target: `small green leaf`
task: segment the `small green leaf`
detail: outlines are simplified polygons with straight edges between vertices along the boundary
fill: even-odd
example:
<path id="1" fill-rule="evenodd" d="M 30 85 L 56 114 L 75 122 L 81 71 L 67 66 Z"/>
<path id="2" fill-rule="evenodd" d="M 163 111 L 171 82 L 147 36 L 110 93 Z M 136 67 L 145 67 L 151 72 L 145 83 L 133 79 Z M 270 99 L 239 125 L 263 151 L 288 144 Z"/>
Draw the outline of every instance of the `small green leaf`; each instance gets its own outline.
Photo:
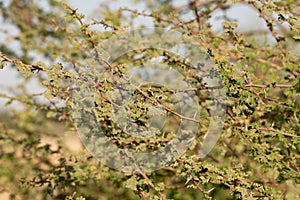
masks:
<path id="1" fill-rule="evenodd" d="M 293 36 L 293 40 L 294 38 L 297 42 L 298 41 L 300 40 L 300 35 L 297 35 Z"/>

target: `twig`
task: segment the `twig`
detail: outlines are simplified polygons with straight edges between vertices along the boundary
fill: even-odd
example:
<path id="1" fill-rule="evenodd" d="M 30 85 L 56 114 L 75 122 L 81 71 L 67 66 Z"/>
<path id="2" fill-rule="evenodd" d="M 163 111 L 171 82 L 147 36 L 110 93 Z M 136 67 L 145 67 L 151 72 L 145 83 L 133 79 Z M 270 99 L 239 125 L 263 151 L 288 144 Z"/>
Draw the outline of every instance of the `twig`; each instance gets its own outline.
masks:
<path id="1" fill-rule="evenodd" d="M 142 199 L 143 200 L 147 200 L 145 195 L 144 192 L 145 191 L 139 190 L 138 189 L 139 194 Z"/>
<path id="2" fill-rule="evenodd" d="M 275 88 L 290 88 L 294 86 L 290 84 L 271 84 L 267 85 L 257 84 L 250 83 L 243 86 L 247 87 L 251 87 L 262 88 L 267 88 L 271 86 Z"/>
<path id="3" fill-rule="evenodd" d="M 202 194 L 204 195 L 205 199 L 211 199 L 211 198 L 207 193 L 207 192 L 203 190 L 197 182 L 193 179 L 193 183 Z"/>
<path id="4" fill-rule="evenodd" d="M 298 135 L 294 135 L 289 133 L 278 130 L 273 129 L 275 128 L 270 128 L 260 127 L 262 128 L 258 128 L 260 129 L 258 130 L 265 131 L 277 132 L 285 136 L 290 137 L 300 137 Z"/>
<path id="5" fill-rule="evenodd" d="M 192 2 L 191 3 L 193 7 L 194 13 L 195 14 L 196 20 L 198 24 L 198 29 L 200 32 L 201 28 L 201 25 L 200 16 L 198 12 L 197 2 L 199 1 L 195 0 Z"/>
<path id="6" fill-rule="evenodd" d="M 136 171 L 141 175 L 142 175 L 143 178 L 148 181 L 148 182 L 152 189 L 153 189 L 159 194 L 162 199 L 166 199 L 162 197 L 165 196 L 158 190 L 156 188 L 152 181 L 149 179 L 147 175 L 138 168 L 137 169 Z"/>

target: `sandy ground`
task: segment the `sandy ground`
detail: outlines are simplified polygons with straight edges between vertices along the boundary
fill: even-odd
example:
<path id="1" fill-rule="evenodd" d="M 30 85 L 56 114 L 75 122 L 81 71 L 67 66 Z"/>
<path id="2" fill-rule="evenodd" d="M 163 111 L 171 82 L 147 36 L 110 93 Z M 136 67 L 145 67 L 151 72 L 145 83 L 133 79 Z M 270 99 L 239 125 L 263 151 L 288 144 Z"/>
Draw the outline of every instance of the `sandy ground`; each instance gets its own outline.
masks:
<path id="1" fill-rule="evenodd" d="M 50 144 L 52 150 L 56 150 L 58 147 L 58 139 L 62 141 L 64 146 L 63 148 L 67 148 L 70 152 L 70 153 L 75 155 L 81 150 L 84 148 L 78 136 L 74 133 L 75 134 L 68 134 L 66 135 L 62 138 L 55 139 L 47 137 L 43 137 L 41 140 L 41 145 Z M 10 195 L 9 191 L 3 191 L 3 189 L 0 184 L 0 200 L 10 200 Z M 52 158 L 54 163 L 58 162 L 58 158 L 61 156 L 58 154 L 54 154 Z M 20 200 L 19 199 L 20 198 L 15 198 L 16 200 Z M 23 200 L 24 199 L 20 199 L 21 200 Z"/>

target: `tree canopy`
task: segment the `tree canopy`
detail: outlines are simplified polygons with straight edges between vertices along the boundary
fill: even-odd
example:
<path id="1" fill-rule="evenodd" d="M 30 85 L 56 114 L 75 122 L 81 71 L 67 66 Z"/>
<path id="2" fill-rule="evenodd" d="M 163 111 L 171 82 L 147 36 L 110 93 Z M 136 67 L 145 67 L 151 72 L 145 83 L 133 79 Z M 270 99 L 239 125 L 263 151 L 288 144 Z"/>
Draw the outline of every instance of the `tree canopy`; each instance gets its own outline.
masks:
<path id="1" fill-rule="evenodd" d="M 15 102 L 22 104 L 22 109 L 1 110 L 0 133 L 0 197 L 14 199 L 216 199 L 300 199 L 300 75 L 299 43 L 300 39 L 300 2 L 290 0 L 266 1 L 261 0 L 209 1 L 189 1 L 185 3 L 171 0 L 128 1 L 128 5 L 143 5 L 145 9 L 125 7 L 115 9 L 114 2 L 97 5 L 91 17 L 87 17 L 65 1 L 49 0 L 42 1 L 26 0 L 0 1 L 1 30 L 0 51 L 0 72 L 9 69 L 17 70 L 22 83 L 12 91 L 1 91 L 0 98 L 6 100 L 6 107 Z M 250 20 L 247 30 L 241 28 L 239 19 L 230 17 L 230 9 L 241 5 L 255 12 L 266 28 L 257 29 Z M 44 91 L 40 93 L 30 93 L 25 85 L 34 79 Z M 213 17 L 215 13 L 219 13 L 220 28 L 215 29 Z M 77 145 L 79 137 L 83 143 Z"/>

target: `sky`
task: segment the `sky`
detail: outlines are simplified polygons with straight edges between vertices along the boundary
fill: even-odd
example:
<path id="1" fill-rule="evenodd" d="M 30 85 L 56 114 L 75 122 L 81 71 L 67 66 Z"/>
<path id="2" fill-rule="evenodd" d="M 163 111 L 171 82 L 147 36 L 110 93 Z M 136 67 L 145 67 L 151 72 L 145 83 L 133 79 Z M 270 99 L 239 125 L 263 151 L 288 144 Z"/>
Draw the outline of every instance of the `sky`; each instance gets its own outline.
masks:
<path id="1" fill-rule="evenodd" d="M 243 5 L 237 5 L 227 11 L 229 17 L 238 19 L 239 25 L 238 30 L 244 30 L 244 31 L 256 29 L 260 30 L 262 29 L 266 29 L 266 25 L 262 20 L 258 18 L 258 14 L 253 9 Z M 14 68 L 6 67 L 0 71 L 0 93 L 7 93 L 12 95 L 14 94 L 8 90 L 16 91 L 16 86 L 22 82 L 18 73 Z M 102 0 L 87 0 L 83 1 L 75 0 L 68 0 L 69 5 L 75 8 L 78 8 L 78 12 L 85 14 L 87 18 L 86 20 L 90 19 L 89 17 L 100 4 L 106 1 Z M 111 4 L 113 9 L 117 9 L 121 7 L 128 7 L 142 11 L 144 10 L 147 11 L 146 5 L 143 3 L 135 4 L 131 4 L 127 1 L 114 0 Z M 26 85 L 27 92 L 32 93 L 42 93 L 45 89 L 39 86 L 37 80 L 33 79 Z M 221 26 L 221 20 L 218 20 L 221 15 L 222 17 L 222 12 L 217 11 L 213 13 L 213 15 L 210 21 L 213 31 L 220 30 Z M 150 18 L 139 18 L 137 23 L 147 24 L 147 25 L 151 24 Z M 0 110 L 4 109 L 4 105 L 6 100 L 0 98 Z M 15 102 L 9 107 L 16 109 L 21 108 L 19 104 Z M 6 25 L 6 27 L 1 27 L 2 29 L 7 28 L 13 32 L 16 31 L 12 26 Z M 187 1 L 175 0 L 176 5 L 184 4 Z M 18 48 L 17 44 L 12 44 L 14 49 L 18 52 Z M 3 34 L 0 33 L 0 42 L 3 42 Z M 45 4 L 45 0 L 39 0 L 40 4 Z M 8 0 L 4 0 L 4 4 L 8 2 Z M 1 24 L 1 18 L 0 21 Z"/>

